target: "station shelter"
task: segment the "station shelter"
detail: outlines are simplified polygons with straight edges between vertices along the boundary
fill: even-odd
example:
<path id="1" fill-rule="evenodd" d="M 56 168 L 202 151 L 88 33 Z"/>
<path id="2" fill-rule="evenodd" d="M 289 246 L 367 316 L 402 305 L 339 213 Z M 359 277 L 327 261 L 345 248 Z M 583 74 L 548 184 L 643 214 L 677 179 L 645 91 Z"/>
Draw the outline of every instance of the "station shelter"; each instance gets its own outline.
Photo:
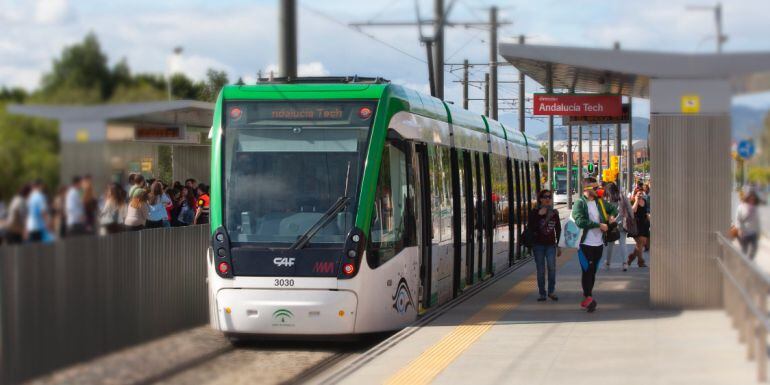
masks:
<path id="1" fill-rule="evenodd" d="M 714 308 L 722 305 L 722 279 L 715 260 L 719 251 L 716 232 L 727 232 L 730 225 L 732 183 L 730 106 L 732 95 L 770 91 L 770 52 L 744 53 L 688 54 L 502 43 L 499 52 L 506 60 L 526 75 L 555 93 L 613 94 L 650 99 L 650 130 L 649 134 L 651 193 L 651 236 L 650 303 L 655 308 Z"/>
<path id="2" fill-rule="evenodd" d="M 139 173 L 148 178 L 159 178 L 169 183 L 191 178 L 208 183 L 210 172 L 210 141 L 208 137 L 213 115 L 213 103 L 189 100 L 78 106 L 28 105 L 9 105 L 7 110 L 11 113 L 55 120 L 58 124 L 60 145 L 60 182 L 67 183 L 73 176 L 90 174 L 93 178 L 95 186 L 99 191 L 110 182 L 125 182 L 129 173 Z"/>

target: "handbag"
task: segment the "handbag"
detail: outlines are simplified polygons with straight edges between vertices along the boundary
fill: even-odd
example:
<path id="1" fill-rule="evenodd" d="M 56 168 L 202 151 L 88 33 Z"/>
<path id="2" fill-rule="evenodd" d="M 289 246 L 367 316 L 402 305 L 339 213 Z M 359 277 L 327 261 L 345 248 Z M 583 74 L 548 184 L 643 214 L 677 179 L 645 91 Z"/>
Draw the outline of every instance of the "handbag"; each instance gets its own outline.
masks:
<path id="1" fill-rule="evenodd" d="M 620 232 L 618 227 L 617 222 L 611 222 L 607 224 L 608 230 L 605 234 L 605 243 L 612 243 L 620 239 Z M 607 219 L 609 218 L 604 206 L 602 198 L 598 200 L 598 201 L 605 218 Z"/>

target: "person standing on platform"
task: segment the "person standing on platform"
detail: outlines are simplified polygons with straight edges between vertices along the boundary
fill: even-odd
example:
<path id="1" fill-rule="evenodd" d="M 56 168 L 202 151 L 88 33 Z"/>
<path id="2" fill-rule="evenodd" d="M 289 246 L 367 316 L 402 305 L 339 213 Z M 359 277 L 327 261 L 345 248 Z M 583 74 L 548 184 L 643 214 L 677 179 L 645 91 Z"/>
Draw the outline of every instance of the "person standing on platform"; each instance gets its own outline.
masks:
<path id="1" fill-rule="evenodd" d="M 12 199 L 9 205 L 7 218 L 5 228 L 5 236 L 8 244 L 19 244 L 23 242 L 27 217 L 28 213 L 26 200 L 29 196 L 31 191 L 31 187 L 28 183 L 21 187 L 17 193 Z"/>
<path id="2" fill-rule="evenodd" d="M 613 181 L 606 184 L 606 197 L 610 204 L 614 205 L 619 213 L 616 220 L 620 234 L 618 241 L 620 248 L 620 256 L 623 261 L 622 270 L 627 271 L 626 256 L 626 242 L 628 234 L 634 234 L 636 230 L 635 221 L 630 203 L 626 196 L 621 193 L 617 185 Z M 615 242 L 609 242 L 606 248 L 606 256 L 605 266 L 608 271 L 611 264 L 611 260 L 615 253 Z"/>
<path id="3" fill-rule="evenodd" d="M 533 252 L 537 270 L 537 278 L 539 293 L 538 301 L 545 301 L 546 297 L 558 302 L 558 298 L 555 294 L 555 278 L 556 270 L 555 257 L 561 255 L 561 251 L 558 247 L 561 234 L 561 225 L 558 211 L 554 209 L 552 203 L 553 198 L 551 190 L 545 189 L 538 192 L 538 206 L 529 213 L 528 224 L 534 233 L 533 241 Z M 545 272 L 546 266 L 548 271 L 548 289 L 546 293 L 545 280 Z"/>
<path id="4" fill-rule="evenodd" d="M 86 233 L 85 220 L 85 211 L 83 201 L 83 197 L 81 189 L 82 185 L 81 182 L 82 180 L 80 176 L 74 176 L 72 182 L 67 191 L 65 199 L 66 231 L 67 237 L 71 236 L 82 235 Z"/>
<path id="5" fill-rule="evenodd" d="M 584 189 L 583 194 L 573 206 L 572 216 L 578 228 L 583 230 L 579 246 L 578 255 L 582 271 L 581 280 L 584 298 L 580 305 L 589 312 L 593 312 L 597 307 L 597 302 L 594 298 L 592 292 L 598 267 L 602 256 L 606 233 L 609 229 L 608 224 L 614 221 L 618 210 L 612 205 L 608 204 L 598 197 L 597 190 L 599 186 L 594 177 L 584 178 Z"/>
<path id="6" fill-rule="evenodd" d="M 198 194 L 197 209 L 194 220 L 194 224 L 205 224 L 209 223 L 209 204 L 210 206 L 209 190 L 208 186 L 200 182 L 197 189 Z"/>
<path id="7" fill-rule="evenodd" d="M 129 231 L 136 231 L 144 229 L 149 215 L 149 206 L 146 199 L 146 190 L 139 188 L 134 190 L 129 203 L 124 223 Z"/>
<path id="8" fill-rule="evenodd" d="M 639 268 L 647 267 L 643 256 L 649 240 L 650 234 L 650 226 L 649 213 L 647 209 L 647 198 L 643 191 L 639 191 L 636 195 L 632 209 L 636 225 L 636 231 L 635 236 L 636 246 L 632 253 L 628 256 L 627 265 L 631 265 L 635 258 Z"/>
<path id="9" fill-rule="evenodd" d="M 760 230 L 759 211 L 757 207 L 761 202 L 755 189 L 749 189 L 744 195 L 742 201 L 738 206 L 736 212 L 735 225 L 738 231 L 738 239 L 743 253 L 753 260 L 756 255 Z"/>
<path id="10" fill-rule="evenodd" d="M 47 200 L 43 191 L 44 185 L 41 180 L 36 180 L 32 185 L 32 189 L 27 200 L 27 207 L 26 236 L 29 242 L 40 242 L 45 241 L 48 229 L 48 205 Z"/>

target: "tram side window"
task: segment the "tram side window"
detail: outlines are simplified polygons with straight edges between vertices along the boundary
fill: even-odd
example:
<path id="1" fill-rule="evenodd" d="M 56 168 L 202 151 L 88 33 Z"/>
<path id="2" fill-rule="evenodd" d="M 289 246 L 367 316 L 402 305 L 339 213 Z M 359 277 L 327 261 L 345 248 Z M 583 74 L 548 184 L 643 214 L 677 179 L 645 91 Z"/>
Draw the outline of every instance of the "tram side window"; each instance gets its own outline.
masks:
<path id="1" fill-rule="evenodd" d="M 416 239 L 404 233 L 407 231 L 407 200 L 409 199 L 406 169 L 407 165 L 406 157 L 403 151 L 389 143 L 384 148 L 375 196 L 369 246 L 369 251 L 378 266 L 390 260 L 406 246 L 405 239 Z"/>
<path id="2" fill-rule="evenodd" d="M 450 152 L 449 148 L 440 146 L 428 145 L 429 163 L 429 168 L 431 184 L 431 201 L 433 242 L 436 243 L 446 241 L 452 239 L 452 214 L 451 169 Z"/>
<path id="3" fill-rule="evenodd" d="M 493 222 L 495 227 L 507 227 L 508 223 L 508 213 L 509 207 L 507 185 L 506 158 L 492 153 L 490 157 L 492 192 L 492 198 L 494 217 Z"/>

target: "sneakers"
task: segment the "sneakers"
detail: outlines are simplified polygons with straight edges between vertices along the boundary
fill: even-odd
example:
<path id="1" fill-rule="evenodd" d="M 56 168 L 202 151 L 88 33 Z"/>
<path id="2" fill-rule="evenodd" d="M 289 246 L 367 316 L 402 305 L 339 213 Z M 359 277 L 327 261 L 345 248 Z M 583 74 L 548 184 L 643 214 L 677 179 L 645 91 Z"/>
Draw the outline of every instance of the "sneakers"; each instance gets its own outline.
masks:
<path id="1" fill-rule="evenodd" d="M 622 268 L 622 272 L 623 270 L 624 272 L 628 270 L 628 264 L 627 262 L 623 262 Z"/>
<path id="2" fill-rule="evenodd" d="M 537 300 L 538 302 L 542 302 L 546 301 L 546 296 L 542 295 L 540 296 L 539 296 Z"/>
<path id="3" fill-rule="evenodd" d="M 584 308 L 588 307 L 590 303 L 595 302 L 591 296 L 589 296 L 585 298 L 580 304 L 581 307 Z"/>
<path id="4" fill-rule="evenodd" d="M 595 311 L 597 307 L 597 303 L 596 301 L 592 299 L 592 300 L 587 306 L 587 312 L 590 313 L 594 312 Z"/>
<path id="5" fill-rule="evenodd" d="M 610 265 L 609 263 L 605 263 L 605 271 L 609 271 L 610 269 Z"/>
<path id="6" fill-rule="evenodd" d="M 549 294 L 548 297 L 549 298 L 554 301 L 558 301 L 559 299 L 557 295 L 556 297 L 556 295 L 552 293 L 553 294 Z"/>

